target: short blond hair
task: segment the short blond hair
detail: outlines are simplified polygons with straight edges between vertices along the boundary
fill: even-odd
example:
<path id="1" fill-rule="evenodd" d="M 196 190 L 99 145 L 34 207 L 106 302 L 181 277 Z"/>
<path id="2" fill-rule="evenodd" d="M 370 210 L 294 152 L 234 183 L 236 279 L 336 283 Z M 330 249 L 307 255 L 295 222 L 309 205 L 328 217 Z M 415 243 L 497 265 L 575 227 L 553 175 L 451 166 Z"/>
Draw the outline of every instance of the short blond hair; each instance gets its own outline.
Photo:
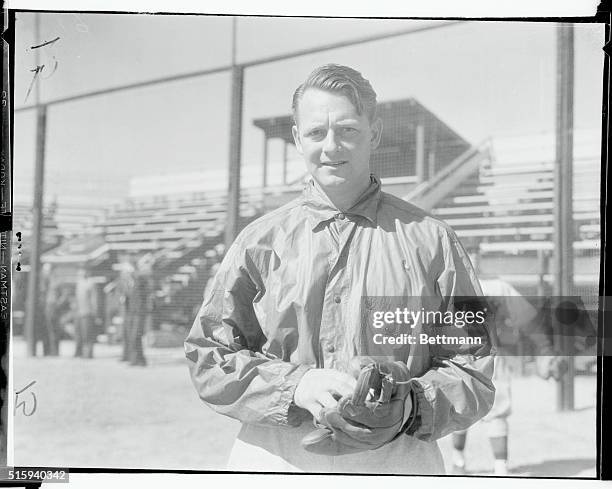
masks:
<path id="1" fill-rule="evenodd" d="M 346 96 L 354 106 L 358 114 L 365 114 L 370 122 L 373 122 L 376 116 L 377 96 L 369 81 L 363 77 L 361 73 L 349 67 L 336 64 L 327 64 L 317 68 L 311 72 L 303 83 L 294 92 L 292 104 L 293 116 L 294 121 L 297 125 L 298 105 L 305 91 L 310 88 L 313 88 L 340 94 Z"/>

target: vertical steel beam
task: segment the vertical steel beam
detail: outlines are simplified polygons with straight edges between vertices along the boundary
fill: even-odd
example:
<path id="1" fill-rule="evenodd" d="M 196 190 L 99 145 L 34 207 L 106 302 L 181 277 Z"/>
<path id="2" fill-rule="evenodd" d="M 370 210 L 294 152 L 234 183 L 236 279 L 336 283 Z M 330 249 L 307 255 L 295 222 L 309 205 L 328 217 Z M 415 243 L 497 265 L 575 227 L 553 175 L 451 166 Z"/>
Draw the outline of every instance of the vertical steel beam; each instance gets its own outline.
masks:
<path id="1" fill-rule="evenodd" d="M 288 145 L 286 141 L 283 141 L 283 185 L 287 185 L 287 169 L 288 149 Z"/>
<path id="2" fill-rule="evenodd" d="M 555 223 L 554 250 L 555 295 L 558 301 L 563 301 L 563 296 L 573 295 L 573 261 L 574 257 L 573 242 L 573 137 L 574 83 L 574 40 L 573 25 L 559 24 L 557 28 L 556 107 L 556 140 L 554 218 Z M 571 338 L 571 325 L 561 317 L 563 308 L 553 315 L 563 354 L 568 355 L 570 365 L 569 372 L 557 383 L 557 406 L 559 410 L 574 410 L 574 363 Z"/>
<path id="3" fill-rule="evenodd" d="M 546 281 L 546 276 L 549 272 L 549 259 L 548 252 L 544 250 L 537 250 L 538 272 L 538 280 L 537 291 L 536 295 L 540 297 L 545 297 L 550 293 L 549 286 Z"/>
<path id="4" fill-rule="evenodd" d="M 238 233 L 240 213 L 241 149 L 242 123 L 243 93 L 243 88 L 244 70 L 243 66 L 237 65 L 232 68 L 231 77 L 231 92 L 229 154 L 229 170 L 228 201 L 227 218 L 225 236 L 226 251 L 234 240 Z"/>
<path id="5" fill-rule="evenodd" d="M 263 189 L 267 188 L 268 182 L 268 140 L 269 142 L 267 135 L 264 135 L 263 159 Z"/>
<path id="6" fill-rule="evenodd" d="M 416 160 L 415 169 L 418 183 L 420 183 L 427 179 L 427 175 L 425 169 L 425 161 L 424 128 L 422 124 L 418 124 L 416 128 L 415 133 L 415 162 Z"/>
<path id="7" fill-rule="evenodd" d="M 433 150 L 431 150 L 428 154 L 428 161 L 427 168 L 426 177 L 428 180 L 430 179 L 434 176 L 435 172 L 435 154 Z"/>
<path id="8" fill-rule="evenodd" d="M 243 98 L 244 66 L 236 64 L 237 50 L 237 17 L 232 17 L 231 86 L 230 117 L 229 152 L 227 215 L 225 234 L 225 247 L 227 251 L 239 232 L 240 207 L 241 158 L 242 124 Z"/>
<path id="9" fill-rule="evenodd" d="M 45 153 L 46 133 L 47 107 L 43 105 L 38 107 L 37 115 L 36 151 L 33 213 L 31 258 L 30 259 L 30 271 L 28 277 L 27 300 L 25 323 L 25 332 L 28 354 L 36 357 L 36 328 L 44 327 L 36 323 L 41 319 L 37 313 L 39 306 L 40 259 L 42 251 L 43 214 L 44 192 Z"/>

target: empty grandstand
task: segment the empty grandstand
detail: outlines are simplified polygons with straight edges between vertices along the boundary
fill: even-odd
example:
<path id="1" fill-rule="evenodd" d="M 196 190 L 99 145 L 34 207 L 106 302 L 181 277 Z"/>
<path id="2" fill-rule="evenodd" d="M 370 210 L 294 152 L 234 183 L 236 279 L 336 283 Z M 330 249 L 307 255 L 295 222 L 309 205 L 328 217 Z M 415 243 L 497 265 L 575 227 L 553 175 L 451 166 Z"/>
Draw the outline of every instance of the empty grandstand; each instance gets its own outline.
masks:
<path id="1" fill-rule="evenodd" d="M 433 212 L 451 225 L 464 242 L 477 244 L 480 250 L 483 271 L 500 275 L 526 293 L 536 293 L 540 280 L 552 285 L 552 271 L 548 263 L 553 251 L 554 221 L 554 173 L 553 134 L 530 134 L 491 139 L 491 158 L 474 173 L 456 185 L 452 192 L 435 204 Z M 599 137 L 597 132 L 575 131 L 573 183 L 574 260 L 576 272 L 574 276 L 575 291 L 580 294 L 597 295 L 598 285 L 600 240 L 600 209 L 599 186 L 600 176 Z"/>

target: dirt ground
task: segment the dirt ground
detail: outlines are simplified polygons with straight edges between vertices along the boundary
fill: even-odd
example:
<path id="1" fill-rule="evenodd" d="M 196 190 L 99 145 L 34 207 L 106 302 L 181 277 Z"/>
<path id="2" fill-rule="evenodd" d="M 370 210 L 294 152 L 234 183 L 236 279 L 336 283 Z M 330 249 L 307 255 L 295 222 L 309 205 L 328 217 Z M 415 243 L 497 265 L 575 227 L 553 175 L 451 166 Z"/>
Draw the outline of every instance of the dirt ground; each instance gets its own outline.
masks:
<path id="1" fill-rule="evenodd" d="M 14 465 L 19 466 L 95 467 L 201 470 L 223 470 L 239 423 L 211 411 L 199 401 L 191 384 L 182 348 L 148 349 L 146 353 L 149 363 L 148 367 L 131 367 L 119 361 L 120 346 L 97 344 L 94 360 L 71 358 L 74 346 L 70 341 L 62 342 L 60 358 L 27 358 L 24 342 L 18 338 L 13 343 L 14 390 L 19 390 L 36 380 L 18 399 L 26 404 L 16 411 L 14 423 Z M 516 378 L 513 384 L 513 413 L 510 419 L 510 467 L 513 475 L 561 477 L 594 477 L 596 449 L 596 382 L 594 376 L 576 377 L 576 410 L 560 414 L 555 408 L 556 385 L 535 377 Z M 491 471 L 493 460 L 483 427 L 479 423 L 470 430 L 466 448 L 468 473 L 485 475 Z M 451 440 L 447 437 L 439 441 L 446 463 L 450 469 Z M 33 406 L 32 392 L 36 397 L 36 412 L 26 417 Z"/>

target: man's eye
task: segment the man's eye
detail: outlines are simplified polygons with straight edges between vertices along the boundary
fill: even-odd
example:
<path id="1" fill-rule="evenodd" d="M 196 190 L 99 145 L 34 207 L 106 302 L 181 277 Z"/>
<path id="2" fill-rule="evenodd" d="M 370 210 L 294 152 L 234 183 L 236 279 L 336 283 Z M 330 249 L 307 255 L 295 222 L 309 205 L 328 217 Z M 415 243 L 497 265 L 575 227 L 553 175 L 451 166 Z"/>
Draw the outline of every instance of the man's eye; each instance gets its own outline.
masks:
<path id="1" fill-rule="evenodd" d="M 346 127 L 342 129 L 345 134 L 354 134 L 358 132 L 359 131 L 355 128 L 351 127 Z"/>
<path id="2" fill-rule="evenodd" d="M 324 137 L 325 134 L 323 130 L 318 129 L 314 129 L 316 130 L 309 131 L 307 135 L 308 137 L 315 138 Z"/>

